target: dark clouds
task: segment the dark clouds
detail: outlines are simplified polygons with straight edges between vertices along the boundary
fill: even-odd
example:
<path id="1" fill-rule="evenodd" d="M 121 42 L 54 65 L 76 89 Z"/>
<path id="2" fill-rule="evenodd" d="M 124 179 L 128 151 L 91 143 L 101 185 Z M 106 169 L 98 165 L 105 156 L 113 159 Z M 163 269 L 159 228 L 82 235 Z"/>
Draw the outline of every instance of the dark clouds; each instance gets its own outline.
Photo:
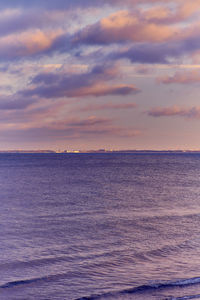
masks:
<path id="1" fill-rule="evenodd" d="M 177 63 L 180 63 L 184 55 L 188 55 L 200 49 L 200 37 L 196 36 L 195 38 L 191 38 L 183 41 L 173 41 L 168 43 L 154 44 L 144 43 L 140 43 L 134 46 L 132 46 L 127 50 L 123 51 L 114 51 L 108 55 L 108 59 L 114 60 L 123 59 L 129 59 L 132 63 L 155 64 L 168 64 L 178 59 Z"/>
<path id="2" fill-rule="evenodd" d="M 36 96 L 46 98 L 78 97 L 93 96 L 120 95 L 136 94 L 140 90 L 133 85 L 119 84 L 108 84 L 108 82 L 118 77 L 118 68 L 111 66 L 96 66 L 86 73 L 76 74 L 71 74 L 59 72 L 55 73 L 43 73 L 39 74 L 32 79 L 33 86 L 20 92 L 23 97 L 31 97 Z"/>
<path id="3" fill-rule="evenodd" d="M 113 65 L 106 65 L 98 66 L 100 65 L 92 67 L 92 69 L 84 73 L 80 73 L 76 74 L 63 72 L 60 70 L 56 72 L 47 72 L 38 74 L 32 78 L 29 87 L 20 90 L 15 94 L 7 96 L 0 96 L 0 110 L 6 110 L 10 111 L 15 110 L 24 110 L 33 105 L 37 105 L 45 98 L 55 102 L 56 99 L 61 98 L 68 98 L 81 97 L 81 98 L 94 96 L 96 97 L 112 95 L 125 96 L 131 94 L 136 94 L 140 90 L 133 85 L 119 84 L 112 83 L 119 75 L 119 70 L 117 66 Z M 25 114 L 30 118 L 36 118 L 35 111 L 39 117 L 42 112 L 44 117 L 49 115 L 48 106 L 36 109 L 35 108 Z M 19 114 L 18 113 L 13 115 L 13 116 L 18 118 Z M 52 108 L 55 112 L 56 107 Z M 132 105 L 128 105 L 129 109 Z M 59 110 L 59 104 L 57 106 Z"/>

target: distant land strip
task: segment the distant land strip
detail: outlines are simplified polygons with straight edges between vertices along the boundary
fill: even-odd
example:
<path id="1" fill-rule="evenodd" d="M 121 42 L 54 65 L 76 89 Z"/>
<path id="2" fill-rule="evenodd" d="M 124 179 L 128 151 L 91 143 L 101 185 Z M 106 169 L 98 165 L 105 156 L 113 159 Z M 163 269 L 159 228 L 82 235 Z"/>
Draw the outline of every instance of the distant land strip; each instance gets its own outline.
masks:
<path id="1" fill-rule="evenodd" d="M 3 153 L 11 153 L 15 154 L 20 153 L 26 154 L 31 153 L 29 154 L 40 153 L 45 153 L 54 154 L 52 153 L 70 154 L 75 153 L 73 154 L 88 153 L 139 153 L 164 153 L 200 153 L 200 150 L 107 150 L 103 149 L 95 150 L 62 150 L 64 151 L 58 150 L 23 150 L 19 149 L 21 150 L 0 150 L 0 154 Z"/>

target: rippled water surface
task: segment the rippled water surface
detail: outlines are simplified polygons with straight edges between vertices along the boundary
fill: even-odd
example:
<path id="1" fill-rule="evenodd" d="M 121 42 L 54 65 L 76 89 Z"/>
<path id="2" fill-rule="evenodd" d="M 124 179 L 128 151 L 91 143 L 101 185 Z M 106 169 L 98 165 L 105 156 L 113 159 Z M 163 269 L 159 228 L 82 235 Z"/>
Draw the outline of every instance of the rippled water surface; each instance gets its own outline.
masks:
<path id="1" fill-rule="evenodd" d="M 0 299 L 5 300 L 23 299 L 30 300 L 63 299 L 72 300 L 85 297 L 92 299 L 200 299 L 200 158 L 199 154 L 108 154 L 0 154 Z"/>

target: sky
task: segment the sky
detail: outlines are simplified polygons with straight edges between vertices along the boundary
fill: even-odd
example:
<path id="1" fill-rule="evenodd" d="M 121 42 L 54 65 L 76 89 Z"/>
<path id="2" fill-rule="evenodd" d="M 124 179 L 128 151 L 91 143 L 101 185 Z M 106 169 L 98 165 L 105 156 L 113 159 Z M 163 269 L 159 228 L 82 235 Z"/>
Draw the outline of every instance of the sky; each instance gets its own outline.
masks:
<path id="1" fill-rule="evenodd" d="M 171 149 L 200 150 L 200 0 L 55 0 L 20 0 L 10 1 L 0 0 L 0 115 L 0 150 L 19 149 L 85 150 L 94 149 L 147 149 L 164 150 Z"/>

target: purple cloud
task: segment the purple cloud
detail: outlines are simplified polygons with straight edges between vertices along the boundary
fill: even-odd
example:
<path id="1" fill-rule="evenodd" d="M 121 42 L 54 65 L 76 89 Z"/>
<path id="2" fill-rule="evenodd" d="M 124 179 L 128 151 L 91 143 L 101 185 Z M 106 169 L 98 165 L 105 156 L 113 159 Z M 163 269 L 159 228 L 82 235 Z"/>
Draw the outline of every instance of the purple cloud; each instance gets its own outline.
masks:
<path id="1" fill-rule="evenodd" d="M 24 90 L 20 91 L 20 95 L 24 97 L 30 97 L 35 96 L 47 98 L 76 97 L 94 96 L 119 95 L 137 94 L 140 90 L 133 85 L 118 84 L 114 84 L 108 85 L 108 81 L 110 81 L 118 77 L 119 69 L 113 66 L 103 65 L 105 66 L 95 66 L 92 70 L 85 73 L 78 74 L 60 73 L 41 73 L 36 76 L 32 79 L 32 86 Z"/>
<path id="2" fill-rule="evenodd" d="M 1 8 L 10 7 L 22 7 L 24 8 L 29 7 L 27 8 L 34 7 L 52 9 L 66 9 L 80 7 L 80 8 L 95 7 L 102 7 L 102 5 L 112 5 L 110 6 L 117 5 L 122 5 L 126 4 L 131 5 L 138 3 L 138 0 L 100 0 L 102 1 L 96 0 L 72 0 L 74 1 L 68 0 L 56 0 L 58 1 L 52 0 L 47 0 L 49 1 L 43 0 L 28 0 L 30 1 L 22 0 L 17 0 L 10 2 L 5 0 L 1 0 L 0 5 Z M 140 0 L 140 2 L 147 2 L 147 0 Z M 150 0 L 153 2 L 159 1 L 157 0 Z"/>
<path id="3" fill-rule="evenodd" d="M 162 28 L 158 25 L 142 21 L 130 13 L 121 11 L 95 24 L 90 25 L 75 33 L 70 36 L 69 33 L 57 31 L 44 31 L 38 30 L 34 32 L 24 32 L 17 38 L 14 36 L 1 39 L 0 58 L 1 61 L 17 60 L 24 58 L 30 59 L 37 56 L 48 55 L 55 53 L 69 53 L 73 55 L 75 50 L 84 46 L 99 45 L 108 46 L 114 43 L 120 45 L 118 50 L 109 55 L 108 59 L 115 59 L 128 58 L 131 62 L 148 63 L 169 63 L 171 58 L 178 58 L 186 54 L 191 54 L 200 49 L 200 37 L 197 28 L 189 31 L 186 35 L 183 31 L 177 33 L 176 39 L 176 29 L 171 29 L 169 25 Z M 48 21 L 49 16 L 45 15 L 44 21 L 40 12 L 35 18 L 29 11 L 26 16 L 22 18 L 17 14 L 12 22 L 9 16 L 6 20 L 0 20 L 0 35 L 22 30 L 29 27 L 39 25 L 45 25 Z M 129 47 L 127 51 L 120 48 L 125 42 Z M 135 42 L 134 46 L 129 46 L 131 42 Z M 122 25 L 115 26 L 119 23 Z"/>
<path id="4" fill-rule="evenodd" d="M 10 34 L 17 33 L 15 32 L 27 31 L 28 29 L 46 27 L 49 25 L 52 25 L 52 19 L 49 14 L 38 12 L 37 10 L 31 11 L 19 10 L 21 11 L 14 11 L 7 15 L 5 11 L 5 15 L 4 17 L 4 12 L 1 12 L 0 27 L 0 36 L 4 36 Z"/>
<path id="5" fill-rule="evenodd" d="M 16 141 L 25 140 L 29 143 L 34 141 L 41 142 L 45 142 L 54 140 L 55 142 L 61 140 L 65 139 L 67 140 L 94 139 L 99 136 L 116 137 L 121 137 L 125 138 L 130 137 L 134 137 L 139 135 L 142 133 L 137 129 L 125 128 L 113 125 L 111 119 L 107 118 L 99 118 L 95 116 L 83 119 L 76 118 L 60 121 L 54 121 L 47 124 L 43 124 L 42 122 L 36 123 L 28 123 L 25 115 L 21 115 L 21 121 L 20 123 L 18 114 L 15 126 L 10 127 L 8 122 L 8 127 L 5 128 L 6 135 L 3 140 L 12 138 L 12 141 Z M 14 114 L 12 117 L 12 122 L 14 122 Z"/>
<path id="6" fill-rule="evenodd" d="M 100 104 L 102 105 L 95 104 L 97 105 L 93 104 L 89 105 L 79 109 L 81 110 L 79 111 L 94 111 L 114 109 L 114 110 L 131 109 L 135 108 L 138 106 L 134 103 L 121 103 L 117 104 L 111 103 L 108 103 L 104 104 Z"/>
<path id="7" fill-rule="evenodd" d="M 112 51 L 108 56 L 108 59 L 112 60 L 125 59 L 129 59 L 133 63 L 141 63 L 156 64 L 158 63 L 167 64 L 171 62 L 171 59 L 180 59 L 182 56 L 191 54 L 196 51 L 200 49 L 200 37 L 196 36 L 197 37 L 192 37 L 182 41 L 173 41 L 166 43 L 157 44 L 145 43 L 139 43 L 131 47 L 127 50 Z"/>
<path id="8" fill-rule="evenodd" d="M 38 102 L 36 101 L 38 100 L 33 97 L 25 98 L 27 97 L 21 97 L 17 94 L 9 96 L 0 96 L 0 110 L 21 110 L 26 108 L 32 104 Z"/>
<path id="9" fill-rule="evenodd" d="M 177 106 L 172 106 L 174 107 L 160 108 L 154 108 L 150 110 L 147 112 L 149 116 L 156 117 L 166 117 L 177 116 L 186 118 L 191 119 L 200 119 L 200 107 L 184 108 Z"/>

